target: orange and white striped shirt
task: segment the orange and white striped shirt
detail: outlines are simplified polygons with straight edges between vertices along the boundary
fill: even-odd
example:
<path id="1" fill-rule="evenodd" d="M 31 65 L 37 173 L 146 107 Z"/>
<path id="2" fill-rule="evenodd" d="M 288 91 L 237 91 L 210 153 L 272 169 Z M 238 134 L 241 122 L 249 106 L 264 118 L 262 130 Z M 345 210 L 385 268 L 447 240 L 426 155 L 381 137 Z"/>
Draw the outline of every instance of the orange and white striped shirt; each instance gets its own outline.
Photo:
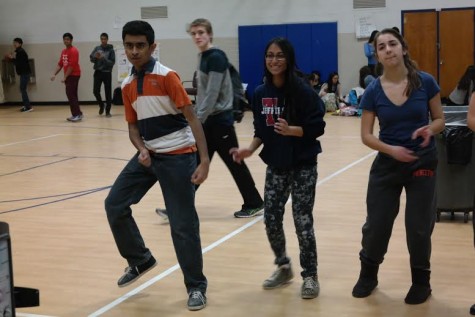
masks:
<path id="1" fill-rule="evenodd" d="M 122 92 L 125 110 L 126 122 L 137 124 L 145 145 L 150 151 L 157 153 L 177 154 L 195 152 L 196 150 L 195 140 L 190 127 L 180 108 L 191 105 L 191 101 L 183 87 L 177 73 L 156 61 L 152 58 L 140 73 L 133 68 L 129 76 L 122 82 Z"/>

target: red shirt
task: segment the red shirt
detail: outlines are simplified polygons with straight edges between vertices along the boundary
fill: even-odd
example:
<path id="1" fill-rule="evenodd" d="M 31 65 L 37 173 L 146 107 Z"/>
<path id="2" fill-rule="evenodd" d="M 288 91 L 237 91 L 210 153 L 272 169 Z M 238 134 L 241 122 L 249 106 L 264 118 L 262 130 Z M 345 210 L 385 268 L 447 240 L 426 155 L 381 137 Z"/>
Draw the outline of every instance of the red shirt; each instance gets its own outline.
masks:
<path id="1" fill-rule="evenodd" d="M 79 52 L 76 47 L 72 46 L 71 46 L 62 50 L 61 56 L 58 65 L 63 68 L 63 69 L 66 74 L 67 69 L 71 68 L 73 69 L 71 74 L 69 75 L 76 76 L 80 76 L 81 72 L 79 64 Z"/>

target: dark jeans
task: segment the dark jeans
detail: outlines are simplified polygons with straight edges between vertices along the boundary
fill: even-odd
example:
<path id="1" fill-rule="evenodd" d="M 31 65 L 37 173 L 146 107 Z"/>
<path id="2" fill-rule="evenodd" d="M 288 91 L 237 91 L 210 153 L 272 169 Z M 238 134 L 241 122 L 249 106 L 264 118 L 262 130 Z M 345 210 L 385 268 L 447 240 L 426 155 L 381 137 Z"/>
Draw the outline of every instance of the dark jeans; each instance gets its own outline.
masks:
<path id="1" fill-rule="evenodd" d="M 111 84 L 112 72 L 104 72 L 96 70 L 94 73 L 93 93 L 101 109 L 104 107 L 103 101 L 102 100 L 100 91 L 102 83 L 104 83 L 104 87 L 106 102 L 106 114 L 110 113 L 112 102 L 112 91 Z"/>
<path id="2" fill-rule="evenodd" d="M 435 148 L 421 156 L 418 160 L 408 163 L 400 162 L 384 154 L 378 154 L 372 165 L 370 173 L 367 194 L 367 217 L 362 229 L 363 235 L 360 256 L 362 261 L 371 265 L 377 265 L 382 263 L 387 250 L 395 219 L 398 214 L 400 205 L 400 196 L 404 187 L 406 194 L 406 205 L 405 216 L 406 240 L 410 256 L 410 264 L 412 269 L 430 270 L 431 242 L 431 235 L 434 227 L 436 214 L 435 192 L 437 161 L 437 154 Z"/>
<path id="3" fill-rule="evenodd" d="M 75 116 L 82 115 L 82 113 L 80 109 L 78 98 L 78 85 L 80 77 L 81 76 L 71 76 L 71 75 L 66 78 L 65 83 L 66 94 L 70 105 L 70 108 L 72 116 Z"/>
<path id="4" fill-rule="evenodd" d="M 203 126 L 203 128 L 207 144 L 210 161 L 216 151 L 229 170 L 240 192 L 244 202 L 242 206 L 242 209 L 262 207 L 263 201 L 255 185 L 255 183 L 249 170 L 246 164 L 243 162 L 239 164 L 233 161 L 232 157 L 229 153 L 229 150 L 234 147 L 238 147 L 238 142 L 234 127 L 235 126 L 219 122 L 215 116 L 210 116 Z M 228 115 L 232 115 L 231 111 Z"/>
<path id="5" fill-rule="evenodd" d="M 305 166 L 286 169 L 278 169 L 267 166 L 264 195 L 264 221 L 269 242 L 275 256 L 275 264 L 279 266 L 290 263 L 290 259 L 286 253 L 286 242 L 283 224 L 283 219 L 285 210 L 285 206 L 290 194 L 292 195 L 292 213 L 296 232 L 299 244 L 300 256 L 300 264 L 303 270 L 300 275 L 304 278 L 317 275 L 317 253 L 316 240 L 314 230 L 313 210 L 315 198 L 315 191 L 318 174 L 316 166 Z"/>
<path id="6" fill-rule="evenodd" d="M 26 108 L 31 108 L 31 107 L 27 91 L 27 86 L 30 78 L 30 74 L 24 74 L 20 75 L 20 90 L 22 98 L 23 106 Z"/>
<path id="7" fill-rule="evenodd" d="M 176 155 L 157 154 L 152 157 L 152 165 L 148 169 L 139 163 L 137 154 L 129 161 L 114 183 L 105 201 L 105 208 L 110 226 L 117 246 L 122 257 L 126 259 L 130 267 L 145 263 L 151 257 L 151 252 L 147 248 L 132 214 L 131 204 L 137 204 L 146 193 L 158 180 L 162 190 L 169 219 L 172 239 L 179 264 L 183 272 L 185 284 L 188 292 L 196 289 L 206 292 L 207 286 L 207 280 L 203 273 L 203 263 L 199 230 L 199 221 L 195 206 L 195 190 L 190 178 L 196 167 L 196 157 L 195 153 Z"/>

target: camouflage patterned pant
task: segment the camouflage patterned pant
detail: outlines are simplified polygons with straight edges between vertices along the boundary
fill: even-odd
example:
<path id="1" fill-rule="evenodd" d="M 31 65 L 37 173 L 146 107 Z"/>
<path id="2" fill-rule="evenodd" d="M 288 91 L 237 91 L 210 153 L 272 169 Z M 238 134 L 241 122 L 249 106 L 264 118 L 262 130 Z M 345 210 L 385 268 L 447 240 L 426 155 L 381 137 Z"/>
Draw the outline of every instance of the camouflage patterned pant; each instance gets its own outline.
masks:
<path id="1" fill-rule="evenodd" d="M 300 255 L 300 264 L 303 269 L 301 273 L 302 277 L 315 276 L 317 273 L 317 255 L 316 242 L 313 224 L 313 208 L 314 204 L 316 183 L 318 174 L 316 166 L 305 166 L 286 170 L 267 167 L 264 194 L 264 219 L 266 227 L 266 232 L 272 249 L 276 257 L 275 264 L 280 265 L 286 264 L 290 262 L 290 258 L 286 255 L 286 242 L 283 227 L 283 219 L 286 203 L 290 194 L 292 194 L 292 209 L 294 222 L 299 243 Z"/>

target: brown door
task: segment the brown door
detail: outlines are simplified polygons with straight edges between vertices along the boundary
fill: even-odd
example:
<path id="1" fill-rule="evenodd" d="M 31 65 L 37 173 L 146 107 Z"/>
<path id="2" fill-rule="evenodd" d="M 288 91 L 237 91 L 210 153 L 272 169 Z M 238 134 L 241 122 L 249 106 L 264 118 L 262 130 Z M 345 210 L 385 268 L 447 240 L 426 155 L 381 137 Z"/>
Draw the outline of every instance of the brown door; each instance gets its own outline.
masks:
<path id="1" fill-rule="evenodd" d="M 435 11 L 423 11 L 403 12 L 403 35 L 408 45 L 411 58 L 417 62 L 419 69 L 431 74 L 437 79 L 438 77 L 437 34 L 437 12 Z"/>
<path id="2" fill-rule="evenodd" d="M 439 36 L 440 42 L 440 73 L 439 82 L 441 89 L 441 97 L 447 97 L 455 87 L 468 66 L 474 64 L 475 52 L 474 37 L 475 39 L 474 31 L 475 7 L 470 9 L 450 10 L 441 10 L 439 18 L 439 28 L 440 32 Z"/>

